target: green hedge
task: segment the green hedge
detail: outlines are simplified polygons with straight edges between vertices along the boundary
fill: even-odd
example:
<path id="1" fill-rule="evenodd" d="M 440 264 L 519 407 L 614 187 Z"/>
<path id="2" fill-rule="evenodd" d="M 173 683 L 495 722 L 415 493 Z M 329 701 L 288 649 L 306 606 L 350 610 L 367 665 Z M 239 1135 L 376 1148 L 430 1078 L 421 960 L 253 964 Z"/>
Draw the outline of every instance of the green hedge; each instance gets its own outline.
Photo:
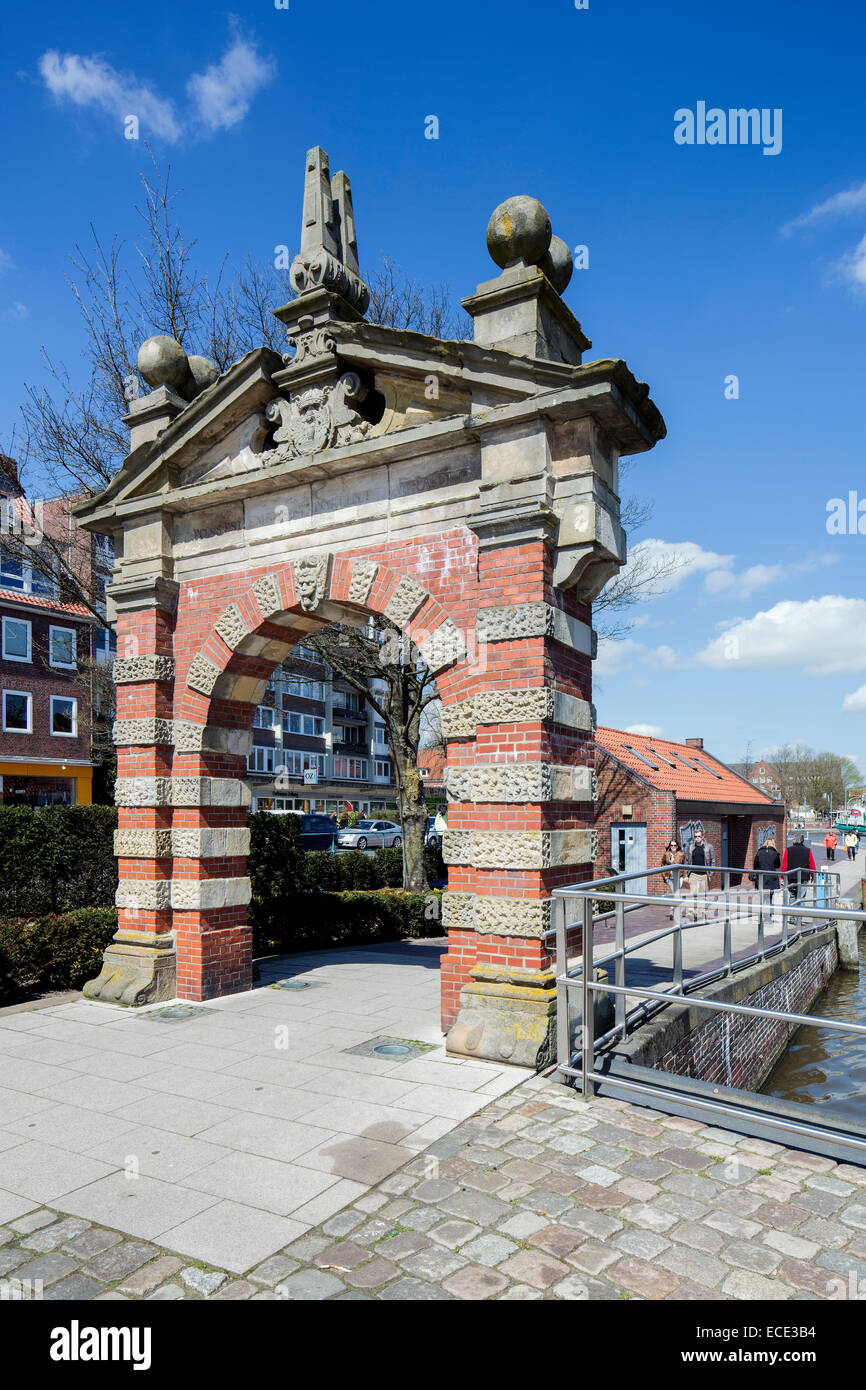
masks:
<path id="1" fill-rule="evenodd" d="M 63 914 L 52 914 L 27 920 L 0 920 L 0 1001 L 39 990 L 77 989 L 100 973 L 103 953 L 117 929 L 117 912 L 115 908 L 89 908 Z"/>
<path id="2" fill-rule="evenodd" d="M 324 894 L 301 894 L 267 906 L 254 898 L 250 905 L 249 919 L 253 927 L 253 950 L 255 956 L 340 945 L 442 935 L 441 893 L 417 894 L 379 890 L 368 892 L 331 892 Z"/>
<path id="3" fill-rule="evenodd" d="M 113 851 L 113 832 L 117 825 L 116 808 L 103 806 L 60 806 L 43 808 L 0 806 L 0 918 L 44 915 L 80 908 L 113 906 L 117 881 L 117 869 Z"/>
<path id="4" fill-rule="evenodd" d="M 93 806 L 40 808 L 0 807 L 0 847 L 4 860 L 0 881 L 0 1001 L 35 990 L 74 989 L 98 974 L 102 953 L 116 929 L 117 915 L 113 903 L 117 880 L 112 833 L 116 825 L 115 808 Z M 307 948 L 441 934 L 441 893 L 402 893 L 402 855 L 399 849 L 334 854 L 303 851 L 297 816 L 277 816 L 264 812 L 249 816 L 251 843 L 249 866 L 253 895 L 249 911 L 256 955 Z M 436 855 L 428 849 L 428 873 L 436 879 Z"/>
<path id="5" fill-rule="evenodd" d="M 113 832 L 118 824 L 115 807 L 93 806 L 37 808 L 0 805 L 0 918 L 33 917 L 85 908 L 113 906 L 117 884 L 117 867 L 113 851 Z M 402 850 L 382 848 L 371 855 L 353 851 L 336 854 L 303 851 L 298 816 L 262 812 L 250 815 L 251 845 L 249 864 L 254 896 L 266 902 L 308 891 L 347 892 L 402 887 Z M 442 882 L 446 874 L 439 850 L 426 846 L 425 861 L 430 883 Z"/>

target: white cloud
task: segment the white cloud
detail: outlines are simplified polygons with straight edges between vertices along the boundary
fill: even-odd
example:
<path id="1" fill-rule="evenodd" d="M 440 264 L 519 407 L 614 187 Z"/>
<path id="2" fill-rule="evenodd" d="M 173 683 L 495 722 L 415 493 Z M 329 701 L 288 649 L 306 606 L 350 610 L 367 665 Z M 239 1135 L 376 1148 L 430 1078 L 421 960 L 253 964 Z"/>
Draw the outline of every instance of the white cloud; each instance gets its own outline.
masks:
<path id="1" fill-rule="evenodd" d="M 848 598 L 838 595 L 825 595 L 820 598 L 803 601 L 783 601 L 751 618 L 735 620 L 697 656 L 701 664 L 719 669 L 760 669 L 797 668 L 806 675 L 827 675 L 866 669 L 866 600 Z"/>
<path id="2" fill-rule="evenodd" d="M 858 294 L 866 293 L 866 235 L 856 246 L 842 255 L 831 267 L 831 279 L 844 282 Z"/>
<path id="3" fill-rule="evenodd" d="M 262 58 L 253 43 L 237 36 L 219 63 L 210 66 L 204 73 L 192 75 L 187 84 L 187 90 L 197 118 L 209 132 L 231 128 L 244 118 L 252 100 L 259 90 L 271 80 L 275 72 L 274 60 Z"/>
<path id="4" fill-rule="evenodd" d="M 705 578 L 704 589 L 707 594 L 729 597 L 733 594 L 743 597 L 747 597 L 756 590 L 780 579 L 784 573 L 784 567 L 780 564 L 771 565 L 757 564 L 739 574 L 727 569 L 721 569 L 710 572 Z"/>
<path id="5" fill-rule="evenodd" d="M 631 638 L 619 640 L 600 638 L 598 648 L 598 655 L 593 669 L 596 676 L 605 676 L 617 674 L 624 668 L 638 664 L 656 669 L 669 669 L 677 664 L 676 652 L 669 646 L 663 644 L 653 649 Z"/>
<path id="6" fill-rule="evenodd" d="M 816 205 L 806 213 L 786 223 L 782 228 L 783 235 L 788 236 L 797 230 L 821 220 L 849 215 L 866 207 L 866 182 L 847 189 Z"/>
<path id="7" fill-rule="evenodd" d="M 6 252 L 0 249 L 0 273 L 10 270 L 14 268 L 14 263 L 10 255 Z"/>
<path id="8" fill-rule="evenodd" d="M 705 550 L 697 543 L 691 541 L 671 542 L 654 539 L 646 539 L 636 544 L 630 553 L 625 572 L 627 575 L 629 567 L 645 572 L 673 562 L 678 566 L 665 582 L 665 591 L 677 588 L 697 574 L 732 567 L 736 558 L 732 555 L 724 555 Z"/>
<path id="9" fill-rule="evenodd" d="M 137 116 L 144 139 L 151 133 L 170 143 L 180 139 L 191 125 L 207 135 L 236 126 L 245 116 L 255 95 L 273 76 L 277 68 L 272 59 L 262 57 L 252 41 L 235 34 L 222 58 L 203 72 L 191 74 L 186 86 L 190 109 L 179 115 L 173 100 L 159 95 L 151 85 L 130 73 L 121 73 L 98 55 L 62 54 L 54 50 L 42 54 L 38 70 L 49 91 L 59 101 L 68 101 L 80 107 L 99 108 L 121 125 L 128 116 Z"/>
<path id="10" fill-rule="evenodd" d="M 842 707 L 842 712 L 855 713 L 866 712 L 866 683 L 854 691 L 846 695 L 843 700 Z"/>
<path id="11" fill-rule="evenodd" d="M 624 732 L 649 737 L 660 738 L 664 738 L 664 732 L 662 727 L 657 725 L 638 723 L 626 727 Z"/>
<path id="12" fill-rule="evenodd" d="M 176 141 L 181 133 L 172 102 L 159 96 L 147 85 L 142 83 L 133 75 L 120 73 L 98 56 L 85 56 L 48 51 L 40 58 L 39 71 L 49 90 L 58 100 L 68 100 L 81 107 L 97 106 L 121 123 L 130 115 L 137 116 L 141 126 L 168 141 Z"/>
<path id="13" fill-rule="evenodd" d="M 754 565 L 738 573 L 728 568 L 720 569 L 707 574 L 704 583 L 704 590 L 708 595 L 728 598 L 733 596 L 747 598 L 760 589 L 794 576 L 810 572 L 837 563 L 840 557 L 836 555 L 822 554 L 809 557 L 803 561 L 788 565 L 782 563 Z"/>
<path id="14" fill-rule="evenodd" d="M 29 307 L 20 301 L 17 301 L 2 311 L 2 317 L 9 319 L 21 321 L 29 317 L 30 312 Z"/>

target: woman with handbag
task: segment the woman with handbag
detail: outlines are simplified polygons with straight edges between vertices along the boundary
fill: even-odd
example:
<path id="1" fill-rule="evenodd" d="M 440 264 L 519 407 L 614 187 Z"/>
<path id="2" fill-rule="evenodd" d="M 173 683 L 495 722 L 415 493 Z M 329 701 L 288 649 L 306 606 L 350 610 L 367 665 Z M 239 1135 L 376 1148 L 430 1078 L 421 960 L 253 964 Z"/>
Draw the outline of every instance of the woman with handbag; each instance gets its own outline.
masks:
<path id="1" fill-rule="evenodd" d="M 685 856 L 677 841 L 673 838 L 668 844 L 661 861 L 663 867 L 674 865 L 684 865 Z M 688 876 L 683 873 L 676 875 L 671 872 L 664 875 L 664 881 L 667 885 L 668 893 L 673 895 L 677 888 L 681 891 L 688 888 Z M 674 914 L 673 907 L 669 913 L 669 918 L 673 919 Z"/>

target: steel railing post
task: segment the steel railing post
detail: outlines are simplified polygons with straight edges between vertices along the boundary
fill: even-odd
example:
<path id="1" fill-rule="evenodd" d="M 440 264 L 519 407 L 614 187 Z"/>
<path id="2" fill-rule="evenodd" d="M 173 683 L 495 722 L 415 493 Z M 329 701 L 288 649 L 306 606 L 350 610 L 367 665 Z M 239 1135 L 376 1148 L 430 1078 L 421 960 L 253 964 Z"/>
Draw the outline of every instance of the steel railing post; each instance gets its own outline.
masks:
<path id="1" fill-rule="evenodd" d="M 624 897 L 625 883 L 617 885 L 615 905 L 615 984 L 621 987 L 625 985 L 625 928 Z M 618 994 L 615 998 L 615 1024 L 621 1031 L 621 1036 L 625 1038 L 626 996 Z"/>
<path id="2" fill-rule="evenodd" d="M 757 935 L 757 941 L 759 960 L 763 961 L 765 957 L 764 897 L 764 887 L 765 877 L 764 872 L 759 870 L 757 876 L 758 912 Z M 770 912 L 772 918 L 772 889 L 770 895 Z"/>
<path id="3" fill-rule="evenodd" d="M 594 1024 L 594 992 L 590 987 L 590 982 L 594 980 L 593 947 L 593 899 L 588 896 L 584 899 L 583 918 L 582 961 L 583 965 L 583 1007 L 581 1024 L 582 1032 L 582 1093 L 585 1097 L 595 1095 L 595 1084 L 590 1078 L 590 1073 L 594 1068 L 595 1031 Z"/>
<path id="4" fill-rule="evenodd" d="M 672 884 L 674 896 L 673 913 L 674 928 L 673 943 L 673 962 L 672 967 L 673 981 L 675 988 L 681 990 L 683 981 L 682 913 L 682 906 L 680 896 L 680 887 L 681 871 L 679 865 L 673 867 Z"/>
<path id="5" fill-rule="evenodd" d="M 726 906 L 726 912 L 724 924 L 724 954 L 725 974 L 730 975 L 732 971 L 732 925 L 729 911 Z"/>
<path id="6" fill-rule="evenodd" d="M 571 1064 L 571 1046 L 569 1004 L 569 994 L 567 982 L 568 960 L 567 937 L 567 898 L 554 896 L 552 903 L 552 914 L 555 931 L 557 1017 L 556 1021 L 557 1059 L 558 1064 L 567 1066 Z M 567 1076 L 563 1073 L 559 1073 L 560 1079 L 567 1084 Z"/>

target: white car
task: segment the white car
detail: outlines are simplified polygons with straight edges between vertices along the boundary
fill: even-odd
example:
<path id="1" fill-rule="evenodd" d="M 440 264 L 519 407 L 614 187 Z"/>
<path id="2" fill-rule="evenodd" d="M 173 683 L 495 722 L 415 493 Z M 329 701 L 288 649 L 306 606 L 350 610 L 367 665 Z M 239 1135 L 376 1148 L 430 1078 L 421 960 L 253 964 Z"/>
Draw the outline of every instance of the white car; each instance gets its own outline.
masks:
<path id="1" fill-rule="evenodd" d="M 393 846 L 398 848 L 402 843 L 401 827 L 393 822 L 385 820 L 361 820 L 356 826 L 343 829 L 338 832 L 337 843 L 339 847 L 364 850 L 370 847 L 376 848 Z"/>

